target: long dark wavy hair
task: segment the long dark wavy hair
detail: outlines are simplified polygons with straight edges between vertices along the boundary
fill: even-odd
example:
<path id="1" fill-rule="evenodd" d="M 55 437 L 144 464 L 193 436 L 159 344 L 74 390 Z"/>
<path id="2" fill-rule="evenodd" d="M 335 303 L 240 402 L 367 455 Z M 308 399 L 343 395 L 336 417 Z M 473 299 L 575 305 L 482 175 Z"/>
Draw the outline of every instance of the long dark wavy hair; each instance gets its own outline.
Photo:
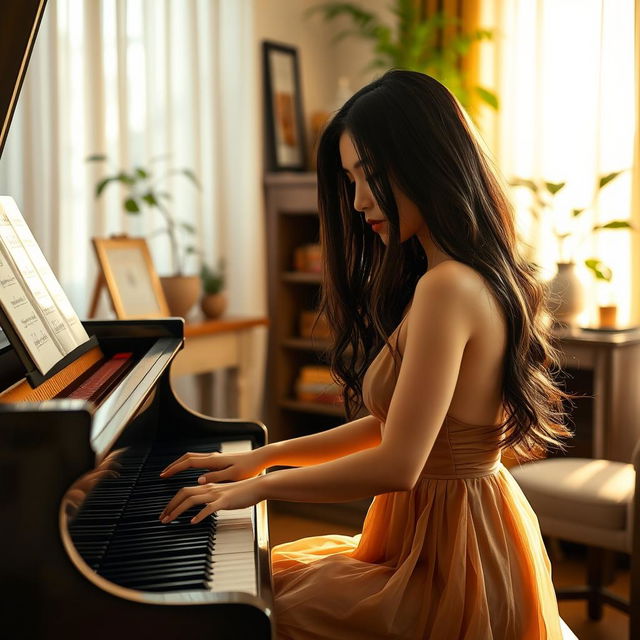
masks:
<path id="1" fill-rule="evenodd" d="M 540 457 L 549 449 L 564 449 L 563 438 L 573 435 L 565 423 L 564 402 L 572 398 L 558 385 L 559 361 L 548 330 L 545 286 L 538 277 L 537 267 L 523 259 L 518 250 L 513 211 L 497 173 L 481 146 L 468 117 L 450 92 L 434 78 L 417 72 L 393 70 L 361 89 L 343 105 L 326 127 L 318 144 L 317 163 L 321 243 L 325 256 L 320 308 L 331 326 L 333 343 L 328 355 L 333 376 L 342 386 L 347 417 L 352 420 L 363 407 L 362 382 L 367 368 L 397 326 L 414 293 L 418 279 L 429 269 L 426 255 L 416 236 L 400 243 L 398 211 L 390 179 L 417 205 L 435 243 L 455 260 L 468 265 L 484 277 L 504 311 L 509 332 L 502 391 L 505 414 L 503 447 L 512 447 L 516 455 L 528 459 Z M 352 139 L 374 197 L 388 220 L 389 238 L 387 247 L 353 207 L 354 191 L 341 165 L 338 140 L 345 131 Z"/>

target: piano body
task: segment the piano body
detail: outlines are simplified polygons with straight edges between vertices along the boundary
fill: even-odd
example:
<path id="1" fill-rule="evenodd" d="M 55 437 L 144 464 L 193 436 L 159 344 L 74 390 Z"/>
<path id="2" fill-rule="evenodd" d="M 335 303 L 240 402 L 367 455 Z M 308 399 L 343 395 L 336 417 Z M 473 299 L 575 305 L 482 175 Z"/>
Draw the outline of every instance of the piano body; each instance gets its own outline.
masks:
<path id="1" fill-rule="evenodd" d="M 183 344 L 183 320 L 92 321 L 83 323 L 89 335 L 97 338 L 98 345 L 34 390 L 23 380 L 24 368 L 13 347 L 0 332 L 0 527 L 1 636 L 9 638 L 54 638 L 205 637 L 215 639 L 272 638 L 272 612 L 266 503 L 244 510 L 219 512 L 195 526 L 187 522 L 196 510 L 165 526 L 157 520 L 162 507 L 180 486 L 196 484 L 197 472 L 187 471 L 165 481 L 158 477 L 159 470 L 184 451 L 240 450 L 265 445 L 266 431 L 261 423 L 236 420 L 215 420 L 188 410 L 173 393 L 169 377 L 171 362 Z"/>
<path id="2" fill-rule="evenodd" d="M 0 390 L 0 638 L 87 639 L 207 637 L 213 639 L 271 638 L 273 623 L 266 505 L 215 514 L 198 525 L 190 525 L 184 517 L 166 526 L 159 523 L 158 514 L 180 486 L 196 484 L 197 472 L 188 471 L 163 481 L 157 475 L 166 464 L 185 451 L 235 451 L 265 445 L 266 431 L 261 423 L 211 419 L 188 410 L 173 394 L 169 376 L 171 362 L 183 343 L 183 320 L 171 319 L 83 323 L 92 341 L 66 356 L 46 377 L 34 369 L 0 306 Z M 1 155 L 47 0 L 3 2 L 0 23 L 0 151 Z"/>

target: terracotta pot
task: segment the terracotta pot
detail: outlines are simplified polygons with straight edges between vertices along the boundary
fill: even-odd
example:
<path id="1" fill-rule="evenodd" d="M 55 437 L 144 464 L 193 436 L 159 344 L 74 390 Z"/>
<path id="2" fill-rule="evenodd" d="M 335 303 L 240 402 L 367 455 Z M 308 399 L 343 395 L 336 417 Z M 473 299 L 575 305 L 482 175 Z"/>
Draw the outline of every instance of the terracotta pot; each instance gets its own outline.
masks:
<path id="1" fill-rule="evenodd" d="M 603 328 L 615 328 L 617 323 L 617 305 L 601 305 L 598 307 L 599 313 L 599 326 Z"/>
<path id="2" fill-rule="evenodd" d="M 226 309 L 227 305 L 227 298 L 224 292 L 220 292 L 215 294 L 206 294 L 201 298 L 200 305 L 202 310 L 206 317 L 211 318 L 216 318 L 222 315 Z"/>
<path id="3" fill-rule="evenodd" d="M 166 276 L 160 278 L 165 297 L 172 316 L 185 317 L 197 301 L 200 295 L 201 281 L 199 276 L 196 275 L 192 276 Z"/>
<path id="4" fill-rule="evenodd" d="M 575 271 L 575 262 L 558 262 L 556 275 L 549 282 L 549 307 L 556 324 L 564 326 L 575 326 L 577 322 L 577 317 L 584 309 L 585 299 L 584 288 Z"/>

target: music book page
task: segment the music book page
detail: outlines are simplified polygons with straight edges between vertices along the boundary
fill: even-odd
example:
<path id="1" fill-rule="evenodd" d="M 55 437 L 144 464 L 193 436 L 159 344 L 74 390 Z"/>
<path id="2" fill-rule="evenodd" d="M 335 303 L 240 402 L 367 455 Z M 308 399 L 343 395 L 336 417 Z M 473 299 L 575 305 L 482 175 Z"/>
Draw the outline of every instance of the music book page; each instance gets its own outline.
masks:
<path id="1" fill-rule="evenodd" d="M 86 342 L 89 337 L 79 319 L 35 239 L 19 210 L 13 198 L 6 196 L 0 196 L 0 209 L 4 211 L 15 232 L 26 251 L 36 271 L 42 280 L 51 298 L 66 322 L 75 339 L 76 345 Z"/>
<path id="2" fill-rule="evenodd" d="M 68 353 L 87 340 L 88 336 L 39 248 L 12 198 L 0 195 L 0 259 L 2 263 L 0 275 L 0 302 L 8 318 L 40 372 L 44 374 Z"/>

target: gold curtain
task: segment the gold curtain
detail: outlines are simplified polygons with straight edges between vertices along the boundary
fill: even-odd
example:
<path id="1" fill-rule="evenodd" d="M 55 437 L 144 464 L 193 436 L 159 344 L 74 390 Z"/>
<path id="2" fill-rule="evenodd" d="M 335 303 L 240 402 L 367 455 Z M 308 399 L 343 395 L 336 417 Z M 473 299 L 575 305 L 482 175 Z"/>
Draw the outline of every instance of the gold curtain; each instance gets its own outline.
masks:
<path id="1" fill-rule="evenodd" d="M 445 47 L 456 34 L 472 32 L 480 28 L 480 6 L 481 0 L 415 0 L 418 5 L 423 17 L 428 17 L 439 11 L 443 11 L 446 15 L 460 19 L 460 23 L 456 25 L 450 25 L 445 27 L 439 38 L 439 45 Z M 471 45 L 469 52 L 461 62 L 467 86 L 473 86 L 479 84 L 480 74 L 480 56 L 479 51 L 480 45 L 477 41 Z M 472 108 L 478 107 L 478 99 L 473 96 L 472 101 Z"/>
<path id="2" fill-rule="evenodd" d="M 446 15 L 460 19 L 459 24 L 445 27 L 439 37 L 439 45 L 443 47 L 457 34 L 472 33 L 480 29 L 495 29 L 499 19 L 499 3 L 495 0 L 414 0 L 423 18 L 428 17 L 442 10 Z M 466 89 L 479 86 L 496 92 L 497 69 L 495 65 L 498 58 L 496 51 L 500 48 L 500 40 L 495 34 L 491 41 L 473 41 L 467 54 L 460 63 Z M 498 159 L 498 113 L 481 100 L 476 92 L 470 91 L 468 110 L 476 122 L 483 140 L 494 157 Z"/>

